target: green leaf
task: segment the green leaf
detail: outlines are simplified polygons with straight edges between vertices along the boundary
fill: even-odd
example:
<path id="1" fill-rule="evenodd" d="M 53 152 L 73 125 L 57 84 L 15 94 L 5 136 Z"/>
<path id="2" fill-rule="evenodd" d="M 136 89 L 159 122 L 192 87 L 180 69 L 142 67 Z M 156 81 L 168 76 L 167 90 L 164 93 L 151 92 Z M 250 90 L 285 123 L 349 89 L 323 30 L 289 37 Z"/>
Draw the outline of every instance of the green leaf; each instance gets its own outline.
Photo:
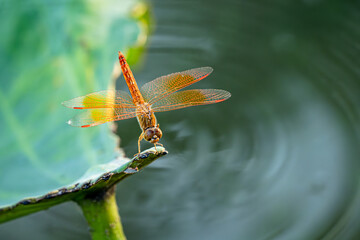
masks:
<path id="1" fill-rule="evenodd" d="M 19 1 L 2 2 L 2 9 L 6 9 L 6 14 L 0 13 L 0 19 L 4 24 L 0 25 L 0 107 L 0 215 L 13 208 L 24 199 L 39 199 L 35 196 L 46 196 L 54 190 L 69 186 L 78 179 L 90 168 L 103 164 L 122 157 L 122 153 L 117 147 L 117 139 L 111 132 L 108 124 L 93 128 L 81 129 L 68 126 L 65 122 L 77 112 L 64 108 L 60 102 L 82 95 L 111 87 L 112 69 L 117 60 L 117 50 L 123 51 L 134 45 L 138 45 L 143 30 L 137 19 L 128 14 L 141 2 L 136 0 L 78 1 L 62 1 L 57 4 L 45 0 Z M 18 209 L 18 216 L 43 209 L 66 199 L 65 194 L 62 198 L 51 200 L 51 203 L 34 205 L 30 208 L 23 204 Z M 115 170 L 112 167 L 98 170 L 98 175 Z M 9 220 L 5 215 L 1 215 L 1 221 Z M 118 162 L 116 168 L 121 168 Z"/>
<path id="2" fill-rule="evenodd" d="M 90 194 L 99 190 L 105 190 L 110 188 L 120 181 L 129 176 L 136 173 L 159 157 L 168 154 L 163 147 L 157 147 L 157 149 L 152 148 L 142 152 L 139 156 L 135 157 L 131 160 L 121 157 L 108 163 L 95 166 L 91 168 L 80 178 L 68 186 L 52 191 L 40 196 L 24 199 L 11 206 L 0 208 L 0 223 L 25 215 L 41 210 L 46 209 L 57 204 L 70 200 L 77 201 L 85 196 Z"/>

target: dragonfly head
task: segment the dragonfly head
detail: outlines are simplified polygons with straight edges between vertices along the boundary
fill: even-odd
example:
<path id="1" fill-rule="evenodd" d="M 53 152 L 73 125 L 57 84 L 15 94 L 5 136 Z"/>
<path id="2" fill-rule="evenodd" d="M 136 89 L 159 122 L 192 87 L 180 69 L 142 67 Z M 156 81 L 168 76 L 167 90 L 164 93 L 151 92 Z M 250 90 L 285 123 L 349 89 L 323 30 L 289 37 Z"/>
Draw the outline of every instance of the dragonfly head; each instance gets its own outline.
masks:
<path id="1" fill-rule="evenodd" d="M 147 128 L 144 132 L 144 139 L 152 143 L 157 143 L 160 139 L 162 136 L 162 132 L 159 127 L 149 127 L 151 128 Z"/>

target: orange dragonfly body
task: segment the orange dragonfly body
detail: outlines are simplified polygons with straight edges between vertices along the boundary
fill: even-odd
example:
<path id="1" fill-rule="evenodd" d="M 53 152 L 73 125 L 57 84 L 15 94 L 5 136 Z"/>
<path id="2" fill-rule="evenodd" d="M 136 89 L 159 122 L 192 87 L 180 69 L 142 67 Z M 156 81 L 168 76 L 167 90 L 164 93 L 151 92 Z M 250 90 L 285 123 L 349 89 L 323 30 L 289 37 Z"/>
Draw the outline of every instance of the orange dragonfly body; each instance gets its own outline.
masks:
<path id="1" fill-rule="evenodd" d="M 212 67 L 204 67 L 171 74 L 157 78 L 152 81 L 145 84 L 139 89 L 134 77 L 127 63 L 123 54 L 119 51 L 119 60 L 123 74 L 131 95 L 121 90 L 106 90 L 93 93 L 66 101 L 62 103 L 64 106 L 75 109 L 87 109 L 67 122 L 72 126 L 81 127 L 90 127 L 112 121 L 115 121 L 137 117 L 142 132 L 138 141 L 138 150 L 140 154 L 140 143 L 142 139 L 153 143 L 156 149 L 156 144 L 162 145 L 158 142 L 162 136 L 162 132 L 159 127 L 154 112 L 160 112 L 167 111 L 199 105 L 211 104 L 224 101 L 232 95 L 228 92 L 223 90 L 213 89 L 198 89 L 181 91 L 177 92 L 179 90 L 201 80 L 209 75 L 212 71 Z"/>

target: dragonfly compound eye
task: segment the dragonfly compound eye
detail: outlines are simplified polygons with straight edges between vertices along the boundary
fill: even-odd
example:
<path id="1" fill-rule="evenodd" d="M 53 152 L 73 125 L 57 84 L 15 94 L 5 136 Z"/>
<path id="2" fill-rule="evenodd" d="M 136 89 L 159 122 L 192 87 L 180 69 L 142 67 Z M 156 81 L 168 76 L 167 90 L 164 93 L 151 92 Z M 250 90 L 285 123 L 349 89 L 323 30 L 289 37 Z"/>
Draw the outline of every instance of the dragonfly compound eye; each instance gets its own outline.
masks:
<path id="1" fill-rule="evenodd" d="M 159 140 L 162 136 L 162 132 L 160 128 L 156 127 L 155 130 L 155 134 Z"/>
<path id="2" fill-rule="evenodd" d="M 160 139 L 162 136 L 162 131 L 160 129 L 156 127 L 155 129 L 154 127 L 154 133 L 150 141 L 152 143 L 157 143 Z"/>
<path id="3" fill-rule="evenodd" d="M 149 128 L 145 130 L 144 135 L 144 139 L 147 141 L 151 141 L 151 140 L 155 134 L 154 130 L 152 129 L 154 128 Z"/>

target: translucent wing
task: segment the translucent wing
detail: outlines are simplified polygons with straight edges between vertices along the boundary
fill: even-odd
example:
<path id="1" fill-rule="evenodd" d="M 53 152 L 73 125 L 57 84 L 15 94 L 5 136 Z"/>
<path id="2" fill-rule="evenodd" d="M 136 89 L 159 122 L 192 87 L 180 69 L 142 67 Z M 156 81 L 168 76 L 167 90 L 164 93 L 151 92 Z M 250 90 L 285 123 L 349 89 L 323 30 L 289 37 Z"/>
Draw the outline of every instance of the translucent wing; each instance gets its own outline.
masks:
<path id="1" fill-rule="evenodd" d="M 181 91 L 173 94 L 168 97 L 161 100 L 157 102 L 152 105 L 152 110 L 155 112 L 159 112 L 172 110 L 194 106 L 200 105 L 211 104 L 221 102 L 229 98 L 231 95 L 230 93 L 224 90 L 212 89 L 197 89 L 191 90 Z"/>
<path id="2" fill-rule="evenodd" d="M 66 101 L 65 100 L 62 104 L 67 107 L 77 109 L 83 109 L 106 108 L 133 108 L 135 107 L 131 98 L 129 94 L 123 91 L 119 90 L 104 90 L 106 91 L 101 91 L 93 93 Z"/>
<path id="3" fill-rule="evenodd" d="M 213 70 L 211 67 L 201 67 L 203 68 L 198 68 L 176 73 L 171 74 L 157 78 L 152 81 L 147 83 L 141 87 L 140 91 L 144 97 L 145 101 L 151 104 L 156 102 L 181 89 L 192 84 L 201 80 L 209 75 Z"/>
<path id="4" fill-rule="evenodd" d="M 72 126 L 79 127 L 90 127 L 102 124 L 107 122 L 121 120 L 136 117 L 136 109 L 134 108 L 100 108 L 98 109 L 92 109 L 86 110 L 76 116 L 67 122 Z"/>

